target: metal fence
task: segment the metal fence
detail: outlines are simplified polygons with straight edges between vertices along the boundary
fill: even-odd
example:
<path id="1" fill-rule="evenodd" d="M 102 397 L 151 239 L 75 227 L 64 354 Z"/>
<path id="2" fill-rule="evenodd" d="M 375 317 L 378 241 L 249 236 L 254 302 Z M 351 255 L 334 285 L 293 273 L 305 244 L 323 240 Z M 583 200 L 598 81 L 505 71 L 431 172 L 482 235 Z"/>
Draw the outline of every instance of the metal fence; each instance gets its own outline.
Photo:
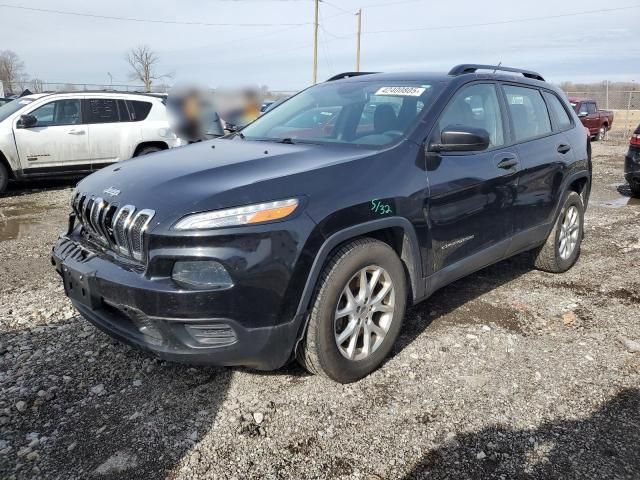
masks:
<path id="1" fill-rule="evenodd" d="M 570 97 L 574 97 L 595 100 L 599 109 L 611 110 L 614 114 L 612 127 L 607 137 L 613 140 L 622 140 L 627 141 L 634 129 L 640 125 L 640 91 L 634 90 L 613 90 L 604 85 L 601 89 L 586 91 L 566 91 L 565 93 Z"/>

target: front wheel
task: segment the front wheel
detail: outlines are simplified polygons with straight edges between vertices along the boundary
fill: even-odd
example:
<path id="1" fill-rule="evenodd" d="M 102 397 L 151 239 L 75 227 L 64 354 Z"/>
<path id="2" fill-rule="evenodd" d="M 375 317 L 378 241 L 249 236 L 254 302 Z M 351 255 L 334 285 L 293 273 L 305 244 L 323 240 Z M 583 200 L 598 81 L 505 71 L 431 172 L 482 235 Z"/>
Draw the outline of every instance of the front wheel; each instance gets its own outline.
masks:
<path id="1" fill-rule="evenodd" d="M 605 125 L 602 125 L 599 130 L 597 135 L 596 138 L 599 141 L 604 141 L 606 137 L 607 129 Z"/>
<path id="2" fill-rule="evenodd" d="M 640 197 L 640 180 L 631 180 L 629 181 L 629 185 L 631 192 L 632 196 L 636 197 Z"/>
<path id="3" fill-rule="evenodd" d="M 1 163 L 0 164 L 0 194 L 2 194 L 6 189 L 8 184 L 9 178 L 9 176 L 7 168 Z"/>
<path id="4" fill-rule="evenodd" d="M 325 268 L 316 291 L 305 337 L 300 344 L 297 352 L 297 359 L 309 372 L 326 376 L 340 383 L 350 383 L 367 375 L 377 368 L 389 353 L 399 333 L 405 311 L 407 292 L 405 271 L 401 261 L 394 250 L 385 243 L 373 239 L 365 238 L 348 243 L 335 253 Z"/>
<path id="5" fill-rule="evenodd" d="M 536 253 L 534 264 L 537 269 L 553 273 L 561 273 L 570 269 L 575 263 L 579 255 L 584 228 L 584 208 L 581 196 L 572 190 L 568 195 L 556 222 L 545 243 Z"/>

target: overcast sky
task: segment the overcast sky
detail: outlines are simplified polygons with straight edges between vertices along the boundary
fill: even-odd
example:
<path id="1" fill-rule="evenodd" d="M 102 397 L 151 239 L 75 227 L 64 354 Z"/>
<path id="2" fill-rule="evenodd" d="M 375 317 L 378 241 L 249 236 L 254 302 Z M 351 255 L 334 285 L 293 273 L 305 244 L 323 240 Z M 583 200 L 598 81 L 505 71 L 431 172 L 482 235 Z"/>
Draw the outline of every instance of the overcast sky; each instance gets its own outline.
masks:
<path id="1" fill-rule="evenodd" d="M 132 46 L 148 43 L 160 56 L 160 72 L 174 72 L 173 81 L 196 83 L 209 86 L 266 85 L 275 90 L 297 90 L 309 85 L 312 76 L 313 0 L 112 0 L 108 2 L 85 0 L 0 0 L 1 4 L 99 15 L 188 22 L 229 23 L 235 26 L 206 26 L 124 21 L 47 13 L 0 7 L 0 49 L 13 49 L 24 60 L 28 74 L 48 82 L 109 83 L 108 71 L 113 75 L 114 83 L 129 83 L 125 53 Z M 581 12 L 640 5 L 640 0 L 536 0 L 463 0 L 445 1 L 423 0 L 333 0 L 320 4 L 319 80 L 336 73 L 355 69 L 356 18 L 351 12 L 363 8 L 362 71 L 445 71 L 457 63 L 496 63 L 536 70 L 552 81 L 640 80 L 640 8 L 576 15 Z M 238 23 L 275 24 L 271 26 L 237 26 Z M 575 14 L 551 19 L 531 18 Z"/>

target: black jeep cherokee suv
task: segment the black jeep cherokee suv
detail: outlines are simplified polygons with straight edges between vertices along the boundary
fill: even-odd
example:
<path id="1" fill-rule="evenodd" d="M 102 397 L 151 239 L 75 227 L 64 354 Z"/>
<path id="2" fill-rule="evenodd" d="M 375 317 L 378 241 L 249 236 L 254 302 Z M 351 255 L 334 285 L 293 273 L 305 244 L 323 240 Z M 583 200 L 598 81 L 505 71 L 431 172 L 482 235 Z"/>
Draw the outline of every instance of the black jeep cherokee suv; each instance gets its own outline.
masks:
<path id="1" fill-rule="evenodd" d="M 69 228 L 53 249 L 53 262 L 75 307 L 86 319 L 113 336 L 170 360 L 276 369 L 295 357 L 309 370 L 342 382 L 355 381 L 374 370 L 389 352 L 400 330 L 406 306 L 423 300 L 448 283 L 515 254 L 532 249 L 535 266 L 549 272 L 564 272 L 576 262 L 583 234 L 583 216 L 591 185 L 590 147 L 586 131 L 560 91 L 534 72 L 487 65 L 460 65 L 446 74 L 343 74 L 303 91 L 232 136 L 159 153 L 106 168 L 80 181 L 73 196 Z"/>

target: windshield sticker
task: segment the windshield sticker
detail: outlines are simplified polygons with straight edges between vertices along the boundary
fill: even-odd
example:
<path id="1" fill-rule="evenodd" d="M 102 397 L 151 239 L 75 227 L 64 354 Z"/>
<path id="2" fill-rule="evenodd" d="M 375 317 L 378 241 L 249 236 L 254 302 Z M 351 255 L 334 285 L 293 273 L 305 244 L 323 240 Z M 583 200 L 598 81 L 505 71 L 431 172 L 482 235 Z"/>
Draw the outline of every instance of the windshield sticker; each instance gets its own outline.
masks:
<path id="1" fill-rule="evenodd" d="M 403 87 L 381 87 L 374 95 L 399 96 L 421 96 L 425 92 L 426 88 L 424 87 L 416 87 L 407 86 Z"/>
<path id="2" fill-rule="evenodd" d="M 371 201 L 371 211 L 380 215 L 393 214 L 392 207 L 389 203 L 375 199 Z"/>

